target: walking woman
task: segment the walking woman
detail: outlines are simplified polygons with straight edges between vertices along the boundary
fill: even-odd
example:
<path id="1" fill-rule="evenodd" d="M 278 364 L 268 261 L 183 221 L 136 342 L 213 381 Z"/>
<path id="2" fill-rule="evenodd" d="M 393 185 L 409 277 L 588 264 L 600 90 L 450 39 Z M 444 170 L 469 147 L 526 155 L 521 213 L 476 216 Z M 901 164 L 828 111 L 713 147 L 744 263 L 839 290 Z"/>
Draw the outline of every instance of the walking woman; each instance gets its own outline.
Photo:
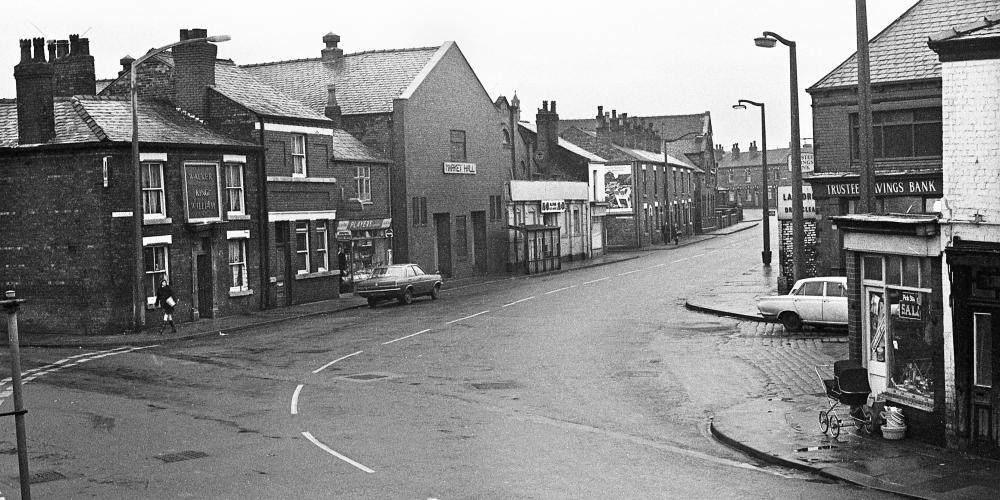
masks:
<path id="1" fill-rule="evenodd" d="M 168 323 L 175 334 L 177 331 L 172 317 L 176 303 L 174 294 L 166 279 L 163 279 L 156 293 L 156 304 L 162 308 L 163 312 L 163 321 L 159 333 L 161 334 Z"/>

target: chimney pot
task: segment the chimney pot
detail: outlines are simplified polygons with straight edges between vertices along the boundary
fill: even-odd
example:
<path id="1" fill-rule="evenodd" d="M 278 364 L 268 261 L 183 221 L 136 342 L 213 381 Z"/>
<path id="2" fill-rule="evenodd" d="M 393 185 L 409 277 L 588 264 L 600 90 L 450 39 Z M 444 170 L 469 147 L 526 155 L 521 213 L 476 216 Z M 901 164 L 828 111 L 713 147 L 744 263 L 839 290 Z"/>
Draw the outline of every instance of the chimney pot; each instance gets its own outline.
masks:
<path id="1" fill-rule="evenodd" d="M 31 40 L 27 39 L 20 39 L 19 44 L 21 53 L 21 57 L 20 62 L 23 63 L 27 62 L 31 60 Z"/>
<path id="2" fill-rule="evenodd" d="M 338 44 L 341 39 L 339 35 L 330 32 L 323 36 L 322 40 L 326 45 L 327 48 L 337 48 Z"/>
<path id="3" fill-rule="evenodd" d="M 597 106 L 597 115 L 598 117 L 602 117 L 603 115 L 603 106 Z"/>
<path id="4" fill-rule="evenodd" d="M 69 55 L 77 55 L 79 52 L 79 34 L 70 34 L 69 37 Z"/>
<path id="5" fill-rule="evenodd" d="M 89 48 L 89 38 L 81 38 L 79 41 L 79 55 L 90 55 Z"/>
<path id="6" fill-rule="evenodd" d="M 551 107 L 550 111 L 553 113 L 556 113 L 556 101 L 554 100 L 552 101 L 551 102 Z"/>
<path id="7" fill-rule="evenodd" d="M 547 112 L 549 111 L 548 102 L 549 101 L 543 100 L 543 104 L 542 109 L 543 112 Z"/>
<path id="8" fill-rule="evenodd" d="M 617 120 L 618 114 L 617 116 L 617 112 L 614 108 L 611 113 L 611 117 L 613 120 Z"/>
<path id="9" fill-rule="evenodd" d="M 57 57 L 57 42 L 53 40 L 49 40 L 47 44 L 48 52 L 48 56 L 50 61 L 54 61 Z"/>
<path id="10" fill-rule="evenodd" d="M 72 50 L 72 42 L 65 40 L 60 40 L 56 42 L 56 57 L 61 58 L 65 57 L 69 55 L 76 55 L 76 52 Z"/>
<path id="11" fill-rule="evenodd" d="M 45 41 L 44 38 L 37 37 L 32 39 L 33 46 L 34 52 L 34 61 L 39 62 L 46 62 L 44 50 Z"/>
<path id="12" fill-rule="evenodd" d="M 338 45 L 341 39 L 340 36 L 330 32 L 322 37 L 325 46 L 321 51 L 321 60 L 326 63 L 331 63 L 335 62 L 342 57 L 344 53 L 343 49 L 339 48 Z"/>

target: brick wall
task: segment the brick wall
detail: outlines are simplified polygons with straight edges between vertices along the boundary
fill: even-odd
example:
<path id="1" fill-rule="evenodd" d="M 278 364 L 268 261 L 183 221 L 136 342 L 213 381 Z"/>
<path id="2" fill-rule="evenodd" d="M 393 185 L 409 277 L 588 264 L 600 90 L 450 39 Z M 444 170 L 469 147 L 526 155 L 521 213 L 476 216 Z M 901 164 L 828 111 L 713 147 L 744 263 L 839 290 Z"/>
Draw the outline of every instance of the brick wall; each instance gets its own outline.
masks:
<path id="1" fill-rule="evenodd" d="M 793 226 L 791 220 L 779 220 L 779 264 L 780 272 L 778 280 L 779 293 L 787 293 L 794 284 L 793 247 Z M 814 220 L 804 219 L 803 263 L 802 278 L 817 276 L 816 271 L 816 225 Z"/>
<path id="2" fill-rule="evenodd" d="M 166 64 L 159 59 L 155 57 L 144 62 L 136 68 L 137 76 L 137 92 L 140 98 L 145 99 L 173 102 L 173 87 L 174 83 L 172 66 Z M 112 82 L 100 92 L 100 95 L 109 96 L 130 96 L 129 76 L 127 72 Z"/>
<path id="3" fill-rule="evenodd" d="M 380 114 L 348 115 L 343 115 L 341 119 L 342 127 L 358 140 L 384 158 L 392 158 L 393 148 L 394 141 L 392 136 L 393 120 L 392 115 L 387 113 Z"/>

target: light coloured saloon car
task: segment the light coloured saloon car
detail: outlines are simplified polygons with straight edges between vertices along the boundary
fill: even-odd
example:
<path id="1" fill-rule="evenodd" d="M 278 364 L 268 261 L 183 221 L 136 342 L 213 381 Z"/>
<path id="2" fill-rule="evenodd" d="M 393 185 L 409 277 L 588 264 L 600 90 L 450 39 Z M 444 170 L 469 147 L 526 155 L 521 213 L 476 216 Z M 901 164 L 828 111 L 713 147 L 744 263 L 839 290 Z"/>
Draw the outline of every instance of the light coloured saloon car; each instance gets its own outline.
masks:
<path id="1" fill-rule="evenodd" d="M 765 318 L 780 321 L 788 331 L 799 331 L 804 324 L 819 326 L 836 326 L 845 327 L 847 323 L 847 288 L 846 277 L 818 277 L 799 280 L 787 295 L 765 296 L 757 299 L 757 306 L 761 315 Z"/>

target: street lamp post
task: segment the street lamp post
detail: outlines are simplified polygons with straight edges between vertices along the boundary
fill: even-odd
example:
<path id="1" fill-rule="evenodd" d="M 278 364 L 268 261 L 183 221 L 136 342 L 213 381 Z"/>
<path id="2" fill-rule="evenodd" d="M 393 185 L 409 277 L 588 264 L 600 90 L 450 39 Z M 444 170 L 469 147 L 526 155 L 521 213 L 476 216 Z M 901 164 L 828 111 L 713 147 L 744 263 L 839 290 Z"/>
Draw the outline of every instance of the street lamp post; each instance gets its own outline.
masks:
<path id="1" fill-rule="evenodd" d="M 137 332 L 141 330 L 145 323 L 145 314 L 146 302 L 142 284 L 144 277 L 142 231 L 144 214 L 142 196 L 141 166 L 139 148 L 138 107 L 137 101 L 138 93 L 136 86 L 137 72 L 138 66 L 150 58 L 179 45 L 204 42 L 224 42 L 230 40 L 230 35 L 217 35 L 208 37 L 187 39 L 176 42 L 151 50 L 144 55 L 133 61 L 130 70 L 130 96 L 132 127 L 132 137 L 131 144 L 134 175 L 133 190 L 133 247 L 134 252 L 133 301 L 133 330 Z"/>
<path id="2" fill-rule="evenodd" d="M 762 161 L 762 182 L 761 186 L 762 196 L 762 205 L 763 211 L 762 215 L 763 229 L 763 249 L 761 255 L 763 265 L 770 266 L 772 258 L 772 253 L 770 247 L 769 203 L 768 172 L 766 137 L 766 123 L 765 104 L 745 99 L 739 99 L 737 104 L 732 106 L 735 109 L 746 109 L 746 105 L 752 105 L 760 108 L 761 123 Z"/>
<path id="3" fill-rule="evenodd" d="M 798 93 L 796 49 L 796 43 L 770 31 L 763 31 L 762 36 L 754 39 L 756 45 L 760 47 L 771 48 L 775 47 L 776 42 L 780 42 L 789 48 L 790 72 L 791 149 L 792 170 L 791 174 L 792 206 L 792 215 L 793 279 L 797 281 L 803 277 L 804 271 L 804 255 L 803 251 L 804 235 L 802 180 Z"/>

